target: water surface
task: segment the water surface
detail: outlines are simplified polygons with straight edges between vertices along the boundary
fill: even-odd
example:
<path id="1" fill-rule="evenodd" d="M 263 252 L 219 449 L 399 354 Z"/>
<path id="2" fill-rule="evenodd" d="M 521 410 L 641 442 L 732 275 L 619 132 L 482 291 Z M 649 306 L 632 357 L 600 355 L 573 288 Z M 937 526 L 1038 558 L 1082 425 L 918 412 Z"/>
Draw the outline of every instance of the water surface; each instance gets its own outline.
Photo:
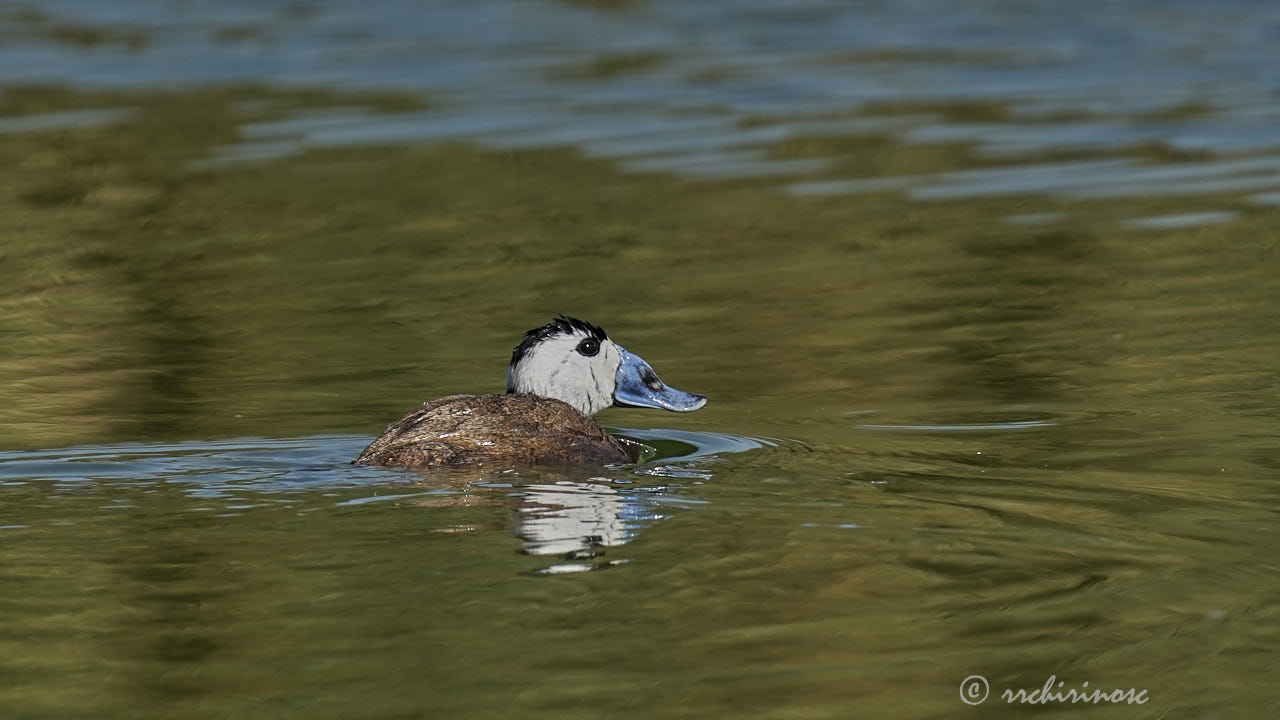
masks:
<path id="1" fill-rule="evenodd" d="M 1051 3 L 601 3 L 173 3 L 43 2 L 0 14 L 0 388 L 0 715 L 7 717 L 903 717 L 999 716 L 1249 718 L 1275 715 L 1280 372 L 1275 7 L 1267 3 L 1114 3 L 1087 12 Z M 354 467 L 348 461 L 387 424 L 422 400 L 450 393 L 501 391 L 509 352 L 523 331 L 562 311 L 599 323 L 675 385 L 711 397 L 697 414 L 609 409 L 601 422 L 655 449 L 639 466 L 412 471 Z M 1146 689 L 1144 706 L 1008 706 L 1001 690 L 1041 687 L 1051 675 L 1071 686 Z M 982 674 L 993 692 L 980 709 L 961 702 L 960 682 Z"/>

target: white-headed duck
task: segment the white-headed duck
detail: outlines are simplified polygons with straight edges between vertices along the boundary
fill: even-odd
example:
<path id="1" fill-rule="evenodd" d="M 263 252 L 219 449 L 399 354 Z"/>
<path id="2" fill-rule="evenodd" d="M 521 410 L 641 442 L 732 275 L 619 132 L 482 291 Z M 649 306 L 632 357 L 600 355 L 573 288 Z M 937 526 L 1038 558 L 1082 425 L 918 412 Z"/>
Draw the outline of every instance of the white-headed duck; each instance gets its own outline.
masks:
<path id="1" fill-rule="evenodd" d="M 508 371 L 506 394 L 456 395 L 427 402 L 392 425 L 360 454 L 355 464 L 416 468 L 487 463 L 527 464 L 548 463 L 614 463 L 634 460 L 622 442 L 608 434 L 591 418 L 609 406 L 656 408 L 679 412 L 695 411 L 706 404 L 706 397 L 667 387 L 645 361 L 613 342 L 602 328 L 574 318 L 562 316 L 545 325 L 528 331 L 513 351 Z"/>

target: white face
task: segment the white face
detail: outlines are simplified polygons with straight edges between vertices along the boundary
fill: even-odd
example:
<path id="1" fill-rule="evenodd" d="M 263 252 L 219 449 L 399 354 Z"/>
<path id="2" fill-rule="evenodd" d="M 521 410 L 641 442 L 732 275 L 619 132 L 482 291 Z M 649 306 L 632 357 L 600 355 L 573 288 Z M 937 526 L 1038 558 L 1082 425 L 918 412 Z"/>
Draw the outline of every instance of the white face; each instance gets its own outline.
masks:
<path id="1" fill-rule="evenodd" d="M 508 387 L 518 393 L 528 393 L 564 401 L 589 417 L 614 404 L 617 371 L 621 362 L 621 355 L 611 339 L 599 340 L 584 330 L 574 330 L 549 336 L 528 350 L 516 365 L 509 368 Z"/>

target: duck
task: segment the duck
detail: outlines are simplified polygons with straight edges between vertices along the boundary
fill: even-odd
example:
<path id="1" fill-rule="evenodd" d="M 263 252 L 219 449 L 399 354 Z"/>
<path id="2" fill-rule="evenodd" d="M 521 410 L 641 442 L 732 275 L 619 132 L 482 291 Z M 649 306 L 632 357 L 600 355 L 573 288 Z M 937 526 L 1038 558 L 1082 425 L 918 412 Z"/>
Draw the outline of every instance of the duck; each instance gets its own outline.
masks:
<path id="1" fill-rule="evenodd" d="M 629 463 L 635 460 L 625 443 L 605 431 L 593 418 L 607 407 L 648 408 L 691 413 L 707 404 L 707 397 L 666 386 L 647 362 L 614 342 L 600 326 L 562 314 L 546 324 L 527 331 L 511 353 L 505 394 L 453 395 L 426 402 L 391 425 L 352 462 L 358 465 L 423 468 L 448 466 Z"/>

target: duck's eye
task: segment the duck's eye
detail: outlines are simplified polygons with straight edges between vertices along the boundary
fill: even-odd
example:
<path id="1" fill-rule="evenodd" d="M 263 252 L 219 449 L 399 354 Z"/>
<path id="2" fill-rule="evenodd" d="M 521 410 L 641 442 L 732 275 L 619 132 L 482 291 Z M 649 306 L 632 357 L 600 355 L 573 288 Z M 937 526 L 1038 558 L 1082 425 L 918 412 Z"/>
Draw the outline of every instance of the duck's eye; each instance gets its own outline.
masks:
<path id="1" fill-rule="evenodd" d="M 593 338 L 588 338 L 581 341 L 576 348 L 577 352 L 586 357 L 592 357 L 598 354 L 600 347 L 599 341 Z"/>

